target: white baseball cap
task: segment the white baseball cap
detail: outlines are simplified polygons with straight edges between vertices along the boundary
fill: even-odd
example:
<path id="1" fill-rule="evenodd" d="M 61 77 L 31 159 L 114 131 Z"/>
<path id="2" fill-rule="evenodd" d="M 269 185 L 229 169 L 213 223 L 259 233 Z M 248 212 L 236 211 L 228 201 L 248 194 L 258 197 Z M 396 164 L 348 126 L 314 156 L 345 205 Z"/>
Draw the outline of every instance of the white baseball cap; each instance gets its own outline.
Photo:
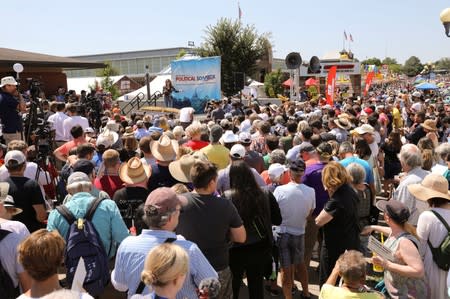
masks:
<path id="1" fill-rule="evenodd" d="M 14 78 L 15 77 L 9 76 L 5 77 L 4 76 L 1 80 L 0 88 L 1 87 L 2 87 L 6 85 L 16 85 L 18 84 Z"/>
<path id="2" fill-rule="evenodd" d="M 241 159 L 243 159 L 246 153 L 245 147 L 243 145 L 239 144 L 234 144 L 236 145 L 233 145 L 230 151 L 230 156 L 234 158 Z"/>
<path id="3" fill-rule="evenodd" d="M 268 173 L 269 177 L 272 181 L 282 175 L 287 169 L 285 166 L 279 163 L 274 163 L 270 165 L 268 169 Z"/>
<path id="4" fill-rule="evenodd" d="M 26 162 L 26 158 L 23 152 L 16 150 L 11 150 L 6 153 L 4 161 L 6 166 L 12 166 L 25 163 Z"/>

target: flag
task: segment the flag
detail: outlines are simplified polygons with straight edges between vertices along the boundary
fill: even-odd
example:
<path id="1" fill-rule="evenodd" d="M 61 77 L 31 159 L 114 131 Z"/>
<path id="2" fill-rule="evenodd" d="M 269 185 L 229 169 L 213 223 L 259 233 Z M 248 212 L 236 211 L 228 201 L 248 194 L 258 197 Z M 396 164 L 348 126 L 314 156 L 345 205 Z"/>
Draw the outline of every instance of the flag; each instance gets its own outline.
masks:
<path id="1" fill-rule="evenodd" d="M 335 86 L 335 82 L 336 76 L 337 66 L 333 66 L 329 69 L 328 74 L 327 80 L 326 97 L 326 101 L 331 107 L 333 104 L 334 100 Z"/>
<path id="2" fill-rule="evenodd" d="M 372 81 L 373 78 L 375 73 L 373 72 L 375 71 L 372 71 L 368 73 L 366 79 L 364 92 L 364 96 L 366 96 L 370 88 Z"/>
<path id="3" fill-rule="evenodd" d="M 352 43 L 353 41 L 352 34 L 349 34 L 349 38 Z"/>
<path id="4" fill-rule="evenodd" d="M 345 31 L 344 32 L 344 39 L 347 40 L 347 35 Z"/>
<path id="5" fill-rule="evenodd" d="M 238 2 L 238 10 L 239 22 L 241 19 L 242 15 L 242 11 L 240 7 L 240 5 Z"/>

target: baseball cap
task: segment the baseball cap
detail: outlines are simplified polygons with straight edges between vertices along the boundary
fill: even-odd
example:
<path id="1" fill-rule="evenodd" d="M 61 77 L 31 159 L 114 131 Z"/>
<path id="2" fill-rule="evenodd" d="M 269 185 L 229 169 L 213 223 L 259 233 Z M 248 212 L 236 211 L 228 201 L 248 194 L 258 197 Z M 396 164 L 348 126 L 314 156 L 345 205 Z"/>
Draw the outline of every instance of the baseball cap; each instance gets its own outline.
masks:
<path id="1" fill-rule="evenodd" d="M 224 143 L 231 143 L 238 142 L 238 137 L 230 130 L 228 130 L 223 134 L 222 139 Z"/>
<path id="2" fill-rule="evenodd" d="M 16 85 L 18 84 L 16 80 L 11 76 L 6 76 L 8 77 L 3 77 L 1 80 L 0 88 L 1 87 L 2 87 L 6 85 Z"/>
<path id="3" fill-rule="evenodd" d="M 67 184 L 67 188 L 69 188 L 78 183 L 82 183 L 84 182 L 91 183 L 91 181 L 86 173 L 78 171 L 77 172 L 73 172 L 68 178 Z"/>
<path id="4" fill-rule="evenodd" d="M 95 167 L 95 166 L 90 160 L 84 159 L 79 159 L 78 162 L 77 160 L 73 166 L 73 171 L 76 172 L 82 172 L 88 175 L 92 173 Z"/>
<path id="5" fill-rule="evenodd" d="M 243 145 L 239 144 L 234 144 L 236 145 L 233 145 L 230 151 L 230 156 L 237 159 L 243 159 L 246 153 L 245 147 Z"/>
<path id="6" fill-rule="evenodd" d="M 418 91 L 414 91 L 412 94 L 413 97 L 421 97 L 421 93 Z"/>
<path id="7" fill-rule="evenodd" d="M 87 133 L 95 133 L 93 129 L 94 128 L 88 127 L 86 128 L 85 128 L 84 132 Z"/>
<path id="8" fill-rule="evenodd" d="M 250 133 L 246 132 L 241 132 L 239 135 L 239 141 L 244 144 L 250 144 L 252 140 L 251 137 Z"/>
<path id="9" fill-rule="evenodd" d="M 16 207 L 13 197 L 10 195 L 8 195 L 9 189 L 9 183 L 5 182 L 0 182 L 0 201 L 8 211 L 13 216 L 18 214 L 22 212 L 22 209 Z"/>
<path id="10" fill-rule="evenodd" d="M 154 216 L 171 212 L 175 211 L 178 205 L 185 206 L 187 203 L 187 199 L 183 196 L 177 195 L 171 188 L 165 187 L 160 187 L 151 192 L 148 196 L 145 202 L 145 207 L 150 215 L 148 216 Z"/>
<path id="11" fill-rule="evenodd" d="M 402 224 L 406 222 L 410 216 L 410 214 L 409 210 L 404 204 L 397 200 L 388 200 L 390 201 L 383 200 L 379 200 L 376 204 L 376 206 L 379 210 L 384 212 L 397 223 Z"/>
<path id="12" fill-rule="evenodd" d="M 26 158 L 23 152 L 16 150 L 11 150 L 6 153 L 4 161 L 6 166 L 16 166 L 20 164 L 22 164 L 26 162 Z"/>
<path id="13" fill-rule="evenodd" d="M 223 130 L 221 126 L 216 124 L 215 124 L 211 127 L 210 132 L 210 141 L 214 143 L 218 142 L 220 139 L 223 133 Z"/>
<path id="14" fill-rule="evenodd" d="M 268 173 L 269 177 L 272 181 L 280 176 L 286 171 L 286 167 L 283 165 L 279 163 L 274 163 L 270 165 L 268 169 Z"/>
<path id="15" fill-rule="evenodd" d="M 109 130 L 106 130 L 97 136 L 96 145 L 97 147 L 101 145 L 102 145 L 106 148 L 110 147 L 117 142 L 117 141 L 119 137 L 117 133 L 113 131 Z"/>
<path id="16" fill-rule="evenodd" d="M 306 166 L 305 167 L 305 162 L 301 159 L 296 159 L 298 160 L 290 161 L 289 164 L 289 169 L 292 171 L 297 172 L 301 172 L 305 170 Z"/>

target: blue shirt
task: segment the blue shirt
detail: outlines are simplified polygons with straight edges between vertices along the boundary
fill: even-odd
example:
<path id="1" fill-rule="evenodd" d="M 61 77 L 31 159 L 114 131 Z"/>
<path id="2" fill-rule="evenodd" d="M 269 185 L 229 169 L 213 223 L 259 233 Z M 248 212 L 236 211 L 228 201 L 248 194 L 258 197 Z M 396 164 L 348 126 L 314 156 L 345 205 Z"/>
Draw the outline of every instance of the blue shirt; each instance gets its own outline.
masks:
<path id="1" fill-rule="evenodd" d="M 147 129 L 143 128 L 138 128 L 134 133 L 136 139 L 139 140 L 147 136 L 150 136 L 150 133 Z"/>
<path id="2" fill-rule="evenodd" d="M 218 276 L 216 272 L 195 243 L 185 240 L 182 236 L 178 236 L 173 232 L 162 230 L 154 230 L 144 229 L 140 235 L 127 237 L 120 245 L 117 254 L 115 262 L 115 268 L 111 275 L 111 279 L 112 283 L 117 290 L 122 291 L 128 290 L 128 299 L 134 294 L 140 282 L 141 274 L 144 267 L 145 258 L 151 249 L 163 243 L 169 238 L 178 238 L 173 243 L 178 245 L 185 249 L 189 256 L 189 269 L 184 283 L 176 298 L 199 298 L 196 294 L 196 289 L 202 280 L 208 278 L 217 278 Z M 150 293 L 147 286 L 142 293 L 146 294 Z"/>
<path id="3" fill-rule="evenodd" d="M 3 133 L 11 133 L 22 132 L 23 128 L 22 119 L 17 109 L 19 103 L 17 99 L 10 94 L 4 92 L 0 92 L 0 118 L 3 125 Z"/>
<path id="4" fill-rule="evenodd" d="M 347 167 L 349 164 L 354 163 L 360 164 L 364 169 L 366 173 L 366 178 L 365 183 L 371 184 L 375 182 L 374 181 L 373 171 L 368 162 L 364 160 L 354 156 L 352 156 L 339 161 L 342 166 Z"/>
<path id="5" fill-rule="evenodd" d="M 115 202 L 109 199 L 104 199 L 97 208 L 92 218 L 92 222 L 98 233 L 107 254 L 109 253 L 109 257 L 113 257 L 115 254 L 117 245 L 121 243 L 129 234 L 128 230 L 121 216 L 118 208 Z M 91 203 L 95 199 L 89 192 L 81 192 L 75 194 L 65 205 L 74 216 L 76 218 L 83 218 L 85 215 Z M 69 228 L 69 224 L 59 212 L 55 209 L 50 214 L 48 219 L 47 228 L 50 231 L 57 230 L 65 239 Z"/>

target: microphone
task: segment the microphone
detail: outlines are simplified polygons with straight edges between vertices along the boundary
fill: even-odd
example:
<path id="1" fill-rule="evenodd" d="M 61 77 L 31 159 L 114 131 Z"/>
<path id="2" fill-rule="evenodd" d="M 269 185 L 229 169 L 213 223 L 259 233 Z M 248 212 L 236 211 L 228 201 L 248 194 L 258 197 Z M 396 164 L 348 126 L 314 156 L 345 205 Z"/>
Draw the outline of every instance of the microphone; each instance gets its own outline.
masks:
<path id="1" fill-rule="evenodd" d="M 201 281 L 199 285 L 198 292 L 199 299 L 209 299 L 218 296 L 220 289 L 221 285 L 217 278 L 208 278 L 201 280 Z"/>

